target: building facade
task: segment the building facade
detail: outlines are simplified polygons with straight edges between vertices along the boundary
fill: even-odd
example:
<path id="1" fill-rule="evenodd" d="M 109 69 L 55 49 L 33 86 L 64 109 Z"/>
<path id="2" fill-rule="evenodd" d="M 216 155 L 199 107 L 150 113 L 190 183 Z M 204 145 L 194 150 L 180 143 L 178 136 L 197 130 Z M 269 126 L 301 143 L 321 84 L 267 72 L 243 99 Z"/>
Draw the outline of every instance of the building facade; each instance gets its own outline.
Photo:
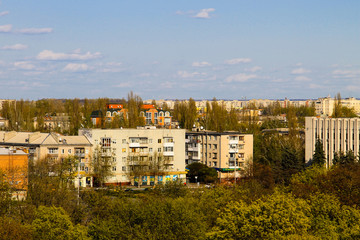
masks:
<path id="1" fill-rule="evenodd" d="M 240 177 L 248 169 L 248 165 L 252 163 L 253 153 L 253 134 L 244 134 L 236 132 L 227 132 L 221 133 L 209 131 L 196 131 L 186 133 L 186 156 L 185 154 L 186 164 L 190 164 L 194 162 L 199 162 L 216 169 L 219 172 L 219 179 L 234 178 L 234 170 L 238 171 L 236 177 Z"/>
<path id="2" fill-rule="evenodd" d="M 60 161 L 68 157 L 75 156 L 80 162 L 78 174 L 80 175 L 80 180 L 75 182 L 75 186 L 79 184 L 84 187 L 86 186 L 91 187 L 92 185 L 92 181 L 90 171 L 90 162 L 92 154 L 91 151 L 91 142 L 84 136 L 64 136 L 54 133 L 26 132 L 18 132 L 12 131 L 10 132 L 0 131 L 0 146 L 12 150 L 23 150 L 27 152 L 29 157 L 29 161 L 33 161 L 35 162 L 42 159 L 48 158 L 54 161 Z"/>
<path id="3" fill-rule="evenodd" d="M 130 184 L 135 185 L 152 185 L 180 179 L 184 182 L 186 178 L 185 165 L 185 130 L 179 129 L 157 129 L 154 127 L 130 129 L 81 129 L 78 134 L 86 136 L 93 145 L 93 152 L 100 152 L 101 157 L 106 157 L 112 159 L 112 176 L 107 178 L 107 184 L 122 185 Z"/>
<path id="4" fill-rule="evenodd" d="M 0 148 L 0 169 L 3 179 L 1 179 L 7 181 L 14 192 L 12 196 L 18 199 L 24 199 L 26 196 L 26 192 L 28 188 L 28 154 L 22 150 L 12 150 L 5 148 Z"/>
<path id="5" fill-rule="evenodd" d="M 332 161 L 335 153 L 353 151 L 356 157 L 358 156 L 360 148 L 360 118 L 339 118 L 317 117 L 305 117 L 305 161 L 308 162 L 312 160 L 315 149 L 315 144 L 318 137 L 322 141 L 326 159 L 326 166 L 329 167 L 332 165 Z"/>

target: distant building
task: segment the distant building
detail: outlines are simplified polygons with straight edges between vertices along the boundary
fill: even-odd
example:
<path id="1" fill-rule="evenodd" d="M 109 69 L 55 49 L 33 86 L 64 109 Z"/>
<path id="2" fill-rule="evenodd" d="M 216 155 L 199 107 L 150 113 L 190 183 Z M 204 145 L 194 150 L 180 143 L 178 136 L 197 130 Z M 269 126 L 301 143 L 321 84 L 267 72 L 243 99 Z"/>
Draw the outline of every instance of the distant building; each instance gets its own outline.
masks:
<path id="1" fill-rule="evenodd" d="M 334 110 L 335 102 L 336 104 L 336 99 L 329 96 L 328 97 L 322 98 L 318 98 L 315 102 L 316 115 L 321 116 L 332 116 Z M 341 99 L 341 105 L 350 108 L 354 109 L 355 113 L 360 116 L 360 100 L 359 100 L 355 98 L 344 98 L 346 99 Z"/>
<path id="2" fill-rule="evenodd" d="M 253 134 L 244 134 L 237 132 L 223 132 L 223 133 L 208 131 L 193 131 L 186 133 L 186 165 L 195 162 L 199 162 L 216 169 L 219 172 L 219 179 L 234 178 L 234 171 L 236 167 L 237 172 L 236 178 L 242 176 L 252 162 L 253 158 Z"/>
<path id="3" fill-rule="evenodd" d="M 170 112 L 160 109 L 156 109 L 154 105 L 150 104 L 146 104 L 141 107 L 141 111 L 140 115 L 144 118 L 146 126 L 147 125 L 151 125 L 170 128 L 171 127 L 172 119 Z"/>
<path id="4" fill-rule="evenodd" d="M 312 160 L 315 149 L 315 144 L 318 137 L 322 141 L 326 159 L 326 166 L 329 167 L 332 165 L 332 161 L 335 153 L 353 151 L 356 157 L 360 152 L 360 118 L 339 118 L 317 117 L 305 117 L 305 161 L 308 162 Z"/>
<path id="5" fill-rule="evenodd" d="M 112 176 L 107 179 L 107 184 L 122 185 L 126 184 L 139 185 L 151 185 L 173 181 L 180 179 L 184 182 L 186 177 L 185 166 L 185 130 L 181 129 L 157 129 L 154 127 L 144 127 L 136 129 L 81 129 L 78 134 L 86 136 L 93 145 L 93 152 L 100 151 L 101 156 L 112 159 Z"/>
<path id="6" fill-rule="evenodd" d="M 68 131 L 70 128 L 70 117 L 64 113 L 57 113 L 53 115 L 47 114 L 42 118 L 44 130 L 45 129 L 51 131 L 60 131 L 58 132 Z M 34 129 L 38 129 L 39 125 L 39 121 L 37 117 L 35 117 L 34 120 Z"/>
<path id="7" fill-rule="evenodd" d="M 70 156 L 75 156 L 79 158 L 80 164 L 80 171 L 81 179 L 80 183 L 83 187 L 92 185 L 92 181 L 89 170 L 90 170 L 91 144 L 85 136 L 64 136 L 54 133 L 26 132 L 18 132 L 12 131 L 10 132 L 0 131 L 0 147 L 4 147 L 10 150 L 23 150 L 27 152 L 29 157 L 29 161 L 37 161 L 43 159 L 48 158 L 54 161 L 60 161 Z M 76 181 L 75 185 L 77 185 Z"/>

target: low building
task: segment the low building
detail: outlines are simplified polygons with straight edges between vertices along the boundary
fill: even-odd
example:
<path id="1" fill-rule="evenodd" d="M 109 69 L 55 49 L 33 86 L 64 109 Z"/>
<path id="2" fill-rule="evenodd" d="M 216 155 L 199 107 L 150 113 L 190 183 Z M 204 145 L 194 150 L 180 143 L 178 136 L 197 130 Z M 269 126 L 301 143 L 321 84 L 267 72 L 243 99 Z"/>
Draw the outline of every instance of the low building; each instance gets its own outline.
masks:
<path id="1" fill-rule="evenodd" d="M 241 177 L 248 170 L 248 166 L 252 163 L 253 153 L 253 134 L 244 134 L 237 132 L 223 132 L 223 133 L 208 131 L 193 131 L 186 133 L 186 164 L 190 164 L 194 162 L 199 162 L 216 169 L 218 171 L 220 179 L 234 178 L 234 172 L 237 172 L 236 177 Z"/>
<path id="2" fill-rule="evenodd" d="M 33 161 L 35 162 L 42 159 L 48 158 L 54 161 L 60 161 L 68 157 L 73 156 L 77 157 L 80 161 L 79 172 L 81 176 L 80 185 L 85 187 L 86 186 L 92 186 L 92 181 L 89 170 L 90 170 L 91 148 L 91 142 L 84 136 L 63 136 L 59 134 L 53 133 L 27 132 L 18 132 L 12 131 L 10 132 L 0 131 L 0 147 L 4 147 L 13 150 L 21 149 L 26 151 L 29 155 L 29 161 Z M 77 182 L 74 184 L 77 186 Z"/>
<path id="3" fill-rule="evenodd" d="M 18 199 L 23 199 L 26 197 L 26 193 L 28 188 L 28 154 L 22 150 L 12 150 L 5 148 L 0 148 L 0 169 L 3 179 L 8 182 L 13 191 L 13 197 L 16 197 Z"/>
<path id="4" fill-rule="evenodd" d="M 312 160 L 315 149 L 315 144 L 317 139 L 321 140 L 323 144 L 323 149 L 325 154 L 326 160 L 326 166 L 330 167 L 334 158 L 335 153 L 353 151 L 354 155 L 358 156 L 360 152 L 360 118 L 339 118 L 317 117 L 305 117 L 305 161 L 308 162 Z"/>
<path id="5" fill-rule="evenodd" d="M 93 145 L 93 152 L 100 152 L 101 156 L 112 159 L 112 175 L 106 179 L 107 184 L 120 185 L 132 184 L 133 185 L 153 185 L 159 183 L 163 183 L 179 179 L 185 181 L 186 176 L 185 167 L 185 130 L 179 129 L 157 129 L 153 127 L 134 129 L 83 129 L 79 130 L 79 135 L 87 136 Z"/>

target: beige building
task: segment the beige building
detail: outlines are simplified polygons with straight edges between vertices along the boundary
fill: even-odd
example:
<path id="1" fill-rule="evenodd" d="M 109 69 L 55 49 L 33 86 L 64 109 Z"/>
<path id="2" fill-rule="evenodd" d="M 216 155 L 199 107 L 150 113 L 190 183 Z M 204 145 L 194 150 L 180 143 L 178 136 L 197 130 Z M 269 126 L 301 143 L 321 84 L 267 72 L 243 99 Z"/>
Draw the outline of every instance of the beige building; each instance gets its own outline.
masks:
<path id="1" fill-rule="evenodd" d="M 329 97 L 321 98 L 317 99 L 315 102 L 316 115 L 323 116 L 331 116 L 333 113 L 334 108 L 336 100 L 335 99 L 328 96 Z M 344 98 L 346 99 L 341 99 L 341 105 L 349 108 L 353 108 L 356 114 L 360 116 L 360 100 L 359 100 L 355 98 Z"/>
<path id="2" fill-rule="evenodd" d="M 10 132 L 0 131 L 0 146 L 10 149 L 24 149 L 29 155 L 29 161 L 35 161 L 46 158 L 49 158 L 55 161 L 59 161 L 70 156 L 77 156 L 80 162 L 79 168 L 80 182 L 80 186 L 92 186 L 92 180 L 90 174 L 91 145 L 90 141 L 84 136 L 64 136 L 54 133 L 26 132 L 18 132 L 12 131 Z M 77 186 L 79 182 L 75 181 L 75 186 Z"/>
<path id="3" fill-rule="evenodd" d="M 234 178 L 234 170 L 237 169 L 237 177 L 240 177 L 252 162 L 253 156 L 253 134 L 244 134 L 236 132 L 227 132 L 221 133 L 209 131 L 203 131 L 195 132 L 186 132 L 186 155 L 185 157 L 187 165 L 194 162 L 199 162 L 216 169 L 219 173 L 219 178 L 223 179 L 230 178 Z"/>
<path id="4" fill-rule="evenodd" d="M 113 175 L 107 179 L 107 184 L 122 185 L 126 184 L 139 185 L 152 185 L 180 179 L 184 182 L 186 178 L 185 165 L 185 130 L 181 129 L 157 129 L 154 127 L 131 129 L 81 129 L 78 134 L 87 136 L 93 145 L 93 152 L 100 151 L 101 156 L 111 158 Z"/>
<path id="5" fill-rule="evenodd" d="M 355 156 L 358 156 L 360 148 L 360 118 L 330 118 L 326 117 L 322 118 L 318 117 L 305 117 L 305 161 L 308 162 L 312 159 L 315 149 L 315 144 L 318 137 L 323 143 L 323 148 L 325 153 L 326 159 L 326 166 L 329 167 L 332 165 L 332 161 L 334 157 L 334 154 L 341 151 L 345 153 L 351 150 L 354 152 Z"/>

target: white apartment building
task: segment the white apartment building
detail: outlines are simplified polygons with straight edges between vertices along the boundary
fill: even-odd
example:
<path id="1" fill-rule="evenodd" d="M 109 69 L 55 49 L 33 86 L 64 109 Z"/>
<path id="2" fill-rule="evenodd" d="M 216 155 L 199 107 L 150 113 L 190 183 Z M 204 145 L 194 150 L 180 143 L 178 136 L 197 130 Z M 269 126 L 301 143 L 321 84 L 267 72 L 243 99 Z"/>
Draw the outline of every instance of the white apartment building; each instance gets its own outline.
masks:
<path id="1" fill-rule="evenodd" d="M 234 177 L 234 170 L 237 169 L 237 177 L 240 177 L 241 175 L 247 168 L 252 161 L 253 157 L 253 134 L 244 134 L 237 132 L 226 132 L 222 133 L 209 131 L 202 131 L 196 132 L 186 132 L 186 154 L 185 158 L 188 165 L 194 162 L 199 162 L 204 164 L 217 170 L 221 179 Z"/>
<path id="2" fill-rule="evenodd" d="M 107 179 L 107 184 L 120 185 L 130 184 L 135 185 L 152 185 L 180 179 L 185 182 L 186 181 L 185 162 L 185 130 L 181 129 L 171 129 L 139 128 L 137 129 L 83 129 L 79 130 L 79 135 L 85 135 L 93 145 L 93 152 L 100 150 L 103 157 L 108 157 L 112 159 L 112 169 L 113 175 Z"/>
<path id="3" fill-rule="evenodd" d="M 341 151 L 345 153 L 350 150 L 354 152 L 355 156 L 359 155 L 360 145 L 360 118 L 334 118 L 322 117 L 324 118 L 316 117 L 305 117 L 305 162 L 312 160 L 315 149 L 315 144 L 318 137 L 323 143 L 323 148 L 325 153 L 326 159 L 326 166 L 329 167 L 332 165 L 332 161 L 336 152 L 341 152 Z"/>

